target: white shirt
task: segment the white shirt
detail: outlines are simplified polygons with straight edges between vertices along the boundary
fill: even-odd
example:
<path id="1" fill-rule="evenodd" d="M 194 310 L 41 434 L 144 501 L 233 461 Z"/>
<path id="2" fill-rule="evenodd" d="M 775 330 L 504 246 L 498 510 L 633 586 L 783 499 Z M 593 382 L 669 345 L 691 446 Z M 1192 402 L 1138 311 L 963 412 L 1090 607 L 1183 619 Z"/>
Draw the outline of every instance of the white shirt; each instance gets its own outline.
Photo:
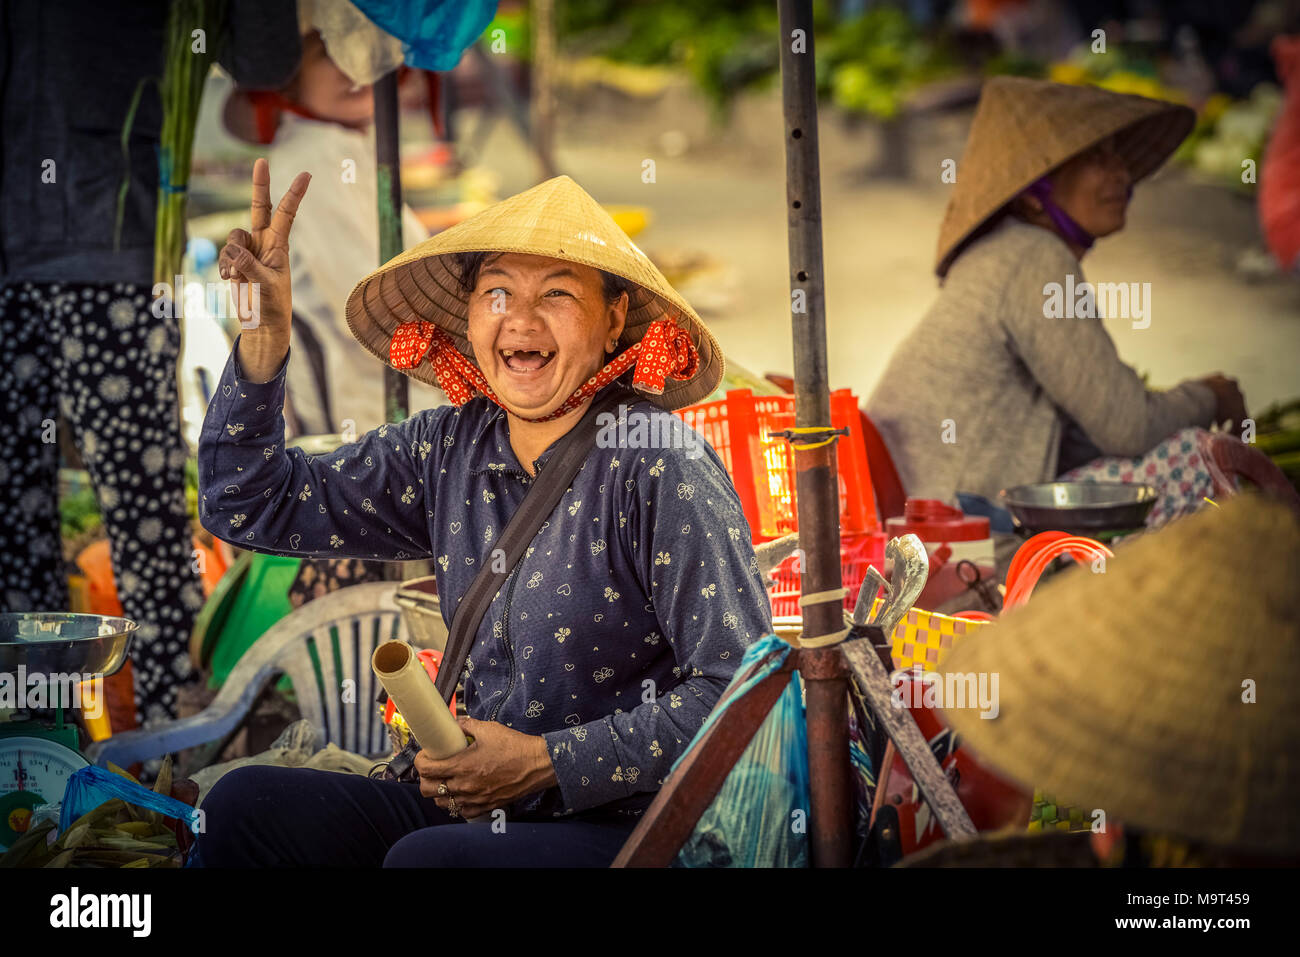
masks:
<path id="1" fill-rule="evenodd" d="M 346 301 L 356 283 L 380 264 L 375 143 L 372 127 L 363 133 L 332 123 L 315 121 L 285 112 L 269 152 L 272 202 L 284 194 L 295 176 L 305 170 L 312 174 L 311 184 L 297 212 L 290 237 L 290 263 L 295 331 L 287 377 L 290 404 L 304 434 L 342 433 L 350 419 L 358 436 L 386 422 L 383 405 L 383 364 L 353 337 L 344 317 Z M 325 358 L 328 398 L 333 421 L 328 421 L 308 355 L 295 329 L 305 323 L 321 345 Z M 409 378 L 410 412 L 449 403 L 441 391 Z M 403 205 L 404 246 L 406 249 L 429 235 L 410 208 Z"/>

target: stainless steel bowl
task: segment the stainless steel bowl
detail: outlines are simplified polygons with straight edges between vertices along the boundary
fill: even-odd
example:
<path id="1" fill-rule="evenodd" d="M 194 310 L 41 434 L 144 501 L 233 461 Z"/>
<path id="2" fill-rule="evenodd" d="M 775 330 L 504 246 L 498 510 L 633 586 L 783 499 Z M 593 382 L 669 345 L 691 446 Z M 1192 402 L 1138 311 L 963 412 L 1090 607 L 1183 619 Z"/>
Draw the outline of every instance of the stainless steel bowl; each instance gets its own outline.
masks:
<path id="1" fill-rule="evenodd" d="M 131 639 L 138 627 L 136 623 L 126 618 L 86 614 L 30 612 L 0 614 L 0 672 L 14 674 L 21 663 L 29 673 L 76 673 L 87 676 L 102 674 L 106 676 L 116 672 L 126 659 Z"/>
<path id="2" fill-rule="evenodd" d="M 1002 492 L 1000 496 L 1017 526 L 1033 533 L 1057 529 L 1072 534 L 1093 535 L 1100 533 L 1132 530 L 1142 527 L 1158 496 L 1158 491 L 1152 486 L 1117 483 L 1086 483 L 1057 482 L 1019 486 Z"/>

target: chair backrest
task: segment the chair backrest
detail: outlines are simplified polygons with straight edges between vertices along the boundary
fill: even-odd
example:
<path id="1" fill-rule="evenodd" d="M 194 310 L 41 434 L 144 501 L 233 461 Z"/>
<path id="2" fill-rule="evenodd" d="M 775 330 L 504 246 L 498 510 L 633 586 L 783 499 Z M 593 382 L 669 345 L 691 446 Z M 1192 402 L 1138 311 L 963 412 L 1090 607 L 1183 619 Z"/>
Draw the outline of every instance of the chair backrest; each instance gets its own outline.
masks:
<path id="1" fill-rule="evenodd" d="M 330 742 L 346 750 L 365 755 L 380 755 L 390 748 L 377 700 L 382 688 L 369 663 L 378 644 L 391 640 L 410 640 L 401 612 L 394 600 L 397 582 L 371 582 L 340 589 L 306 603 L 269 629 L 242 657 L 224 686 L 236 689 L 250 681 L 264 681 L 279 671 L 289 675 L 302 717 L 311 722 L 322 745 Z"/>
<path id="2" fill-rule="evenodd" d="M 864 411 L 860 411 L 860 420 L 876 502 L 882 524 L 886 519 L 903 514 L 906 500 L 906 493 L 888 448 L 879 432 Z"/>
<path id="3" fill-rule="evenodd" d="M 1214 484 L 1216 496 L 1226 497 L 1238 493 L 1240 479 L 1244 478 L 1266 494 L 1278 499 L 1300 513 L 1300 496 L 1285 474 L 1270 458 L 1257 448 L 1245 444 L 1233 435 L 1203 431 L 1198 435 L 1198 446 Z"/>

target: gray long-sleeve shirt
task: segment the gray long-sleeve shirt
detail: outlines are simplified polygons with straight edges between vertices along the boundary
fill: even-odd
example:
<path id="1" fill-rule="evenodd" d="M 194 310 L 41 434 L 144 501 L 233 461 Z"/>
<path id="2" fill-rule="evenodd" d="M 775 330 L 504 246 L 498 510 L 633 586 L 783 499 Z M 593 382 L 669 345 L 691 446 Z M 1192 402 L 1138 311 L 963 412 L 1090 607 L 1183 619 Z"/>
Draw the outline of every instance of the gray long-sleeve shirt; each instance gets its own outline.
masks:
<path id="1" fill-rule="evenodd" d="M 908 495 L 951 500 L 958 491 L 993 498 L 1004 487 L 1055 479 L 1062 433 L 1072 418 L 1103 455 L 1141 455 L 1178 428 L 1210 425 L 1216 408 L 1214 393 L 1202 383 L 1188 381 L 1168 391 L 1149 391 L 1132 368 L 1122 362 L 1100 318 L 1048 318 L 1044 310 L 1049 283 L 1080 285 L 1084 280 L 1080 264 L 1063 240 L 1048 230 L 1010 218 L 968 248 L 953 265 L 934 304 L 893 355 L 868 404 L 868 413 L 889 447 Z"/>

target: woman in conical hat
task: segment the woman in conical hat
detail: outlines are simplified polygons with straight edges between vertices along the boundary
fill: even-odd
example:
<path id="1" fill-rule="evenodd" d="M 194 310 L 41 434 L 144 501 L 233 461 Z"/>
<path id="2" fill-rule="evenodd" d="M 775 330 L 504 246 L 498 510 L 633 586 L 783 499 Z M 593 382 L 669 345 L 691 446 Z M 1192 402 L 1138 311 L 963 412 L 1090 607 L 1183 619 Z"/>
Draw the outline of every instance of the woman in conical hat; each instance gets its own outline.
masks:
<path id="1" fill-rule="evenodd" d="M 867 407 L 884 437 L 910 495 L 960 500 L 971 509 L 984 510 L 1002 488 L 1051 480 L 1081 466 L 1073 478 L 1148 482 L 1163 493 L 1150 521 L 1163 521 L 1208 493 L 1211 481 L 1190 437 L 1179 430 L 1244 419 L 1244 402 L 1235 382 L 1217 374 L 1186 382 L 1166 391 L 1149 390 L 1135 371 L 1121 361 L 1101 318 L 1167 336 L 1169 314 L 1152 311 L 1149 276 L 1120 275 L 1124 288 L 1088 286 L 1080 262 L 1096 241 L 1123 229 L 1133 186 L 1158 169 L 1192 128 L 1195 114 L 1187 107 L 1140 97 L 1015 77 L 996 77 L 984 86 L 940 232 L 935 269 L 943 284 L 935 304 L 895 352 Z"/>
<path id="2" fill-rule="evenodd" d="M 981 758 L 1027 788 L 1040 787 L 1097 821 L 1104 810 L 1105 832 L 1114 835 L 1119 822 L 1152 835 L 1171 835 L 1190 845 L 1192 860 L 1225 862 L 1224 854 L 1265 858 L 1300 858 L 1300 763 L 1300 518 L 1284 505 L 1244 493 L 1120 546 L 1101 574 L 1081 565 L 1047 584 L 1028 605 L 953 650 L 940 669 L 950 675 L 997 675 L 997 715 L 946 705 L 943 718 Z"/>
<path id="3" fill-rule="evenodd" d="M 701 319 L 603 209 L 568 176 L 559 176 L 506 200 L 402 254 L 358 284 L 348 301 L 347 318 L 354 334 L 372 353 L 421 381 L 440 385 L 454 402 L 476 393 L 488 396 L 523 422 L 544 422 L 572 416 L 600 387 L 636 367 L 630 385 L 656 404 L 670 411 L 703 399 L 719 385 L 724 370 L 721 350 Z M 545 335 L 516 337 L 498 323 L 473 324 L 469 318 L 479 308 L 489 317 L 506 313 L 520 291 L 494 279 L 548 274 L 553 265 L 542 259 L 568 263 L 575 275 L 600 278 L 600 295 L 552 301 Z M 598 306 L 604 310 L 597 324 L 582 329 L 582 345 L 558 342 L 573 332 L 559 317 Z M 511 363 L 502 351 L 529 352 Z M 540 351 L 554 354 L 550 360 L 530 354 Z M 524 364 L 537 364 L 535 376 Z"/>
<path id="4" fill-rule="evenodd" d="M 242 769 L 222 779 L 204 801 L 210 825 L 198 844 L 199 860 L 211 865 L 608 865 L 717 700 L 750 642 L 770 632 L 770 608 L 739 501 L 722 462 L 700 436 L 667 412 L 707 396 L 722 378 L 722 352 L 697 315 L 591 197 L 568 177 L 558 177 L 499 203 L 405 252 L 357 283 L 345 307 L 350 329 L 374 356 L 416 378 L 440 385 L 455 405 L 425 410 L 320 457 L 283 447 L 283 382 L 289 355 L 288 236 L 309 177 L 300 175 L 272 215 L 265 161 L 255 167 L 251 231 L 236 230 L 222 254 L 221 269 L 238 284 L 260 283 L 260 315 L 244 326 L 208 410 L 200 447 L 201 519 L 215 535 L 245 548 L 270 553 L 394 560 L 433 558 L 441 606 L 450 621 L 480 569 L 508 572 L 472 639 L 463 677 L 464 728 L 474 744 L 453 758 L 418 758 L 419 785 L 289 769 Z M 512 571 L 499 538 L 555 449 L 604 388 L 633 389 L 599 432 L 575 477 Z M 500 813 L 505 829 L 462 822 Z"/>

